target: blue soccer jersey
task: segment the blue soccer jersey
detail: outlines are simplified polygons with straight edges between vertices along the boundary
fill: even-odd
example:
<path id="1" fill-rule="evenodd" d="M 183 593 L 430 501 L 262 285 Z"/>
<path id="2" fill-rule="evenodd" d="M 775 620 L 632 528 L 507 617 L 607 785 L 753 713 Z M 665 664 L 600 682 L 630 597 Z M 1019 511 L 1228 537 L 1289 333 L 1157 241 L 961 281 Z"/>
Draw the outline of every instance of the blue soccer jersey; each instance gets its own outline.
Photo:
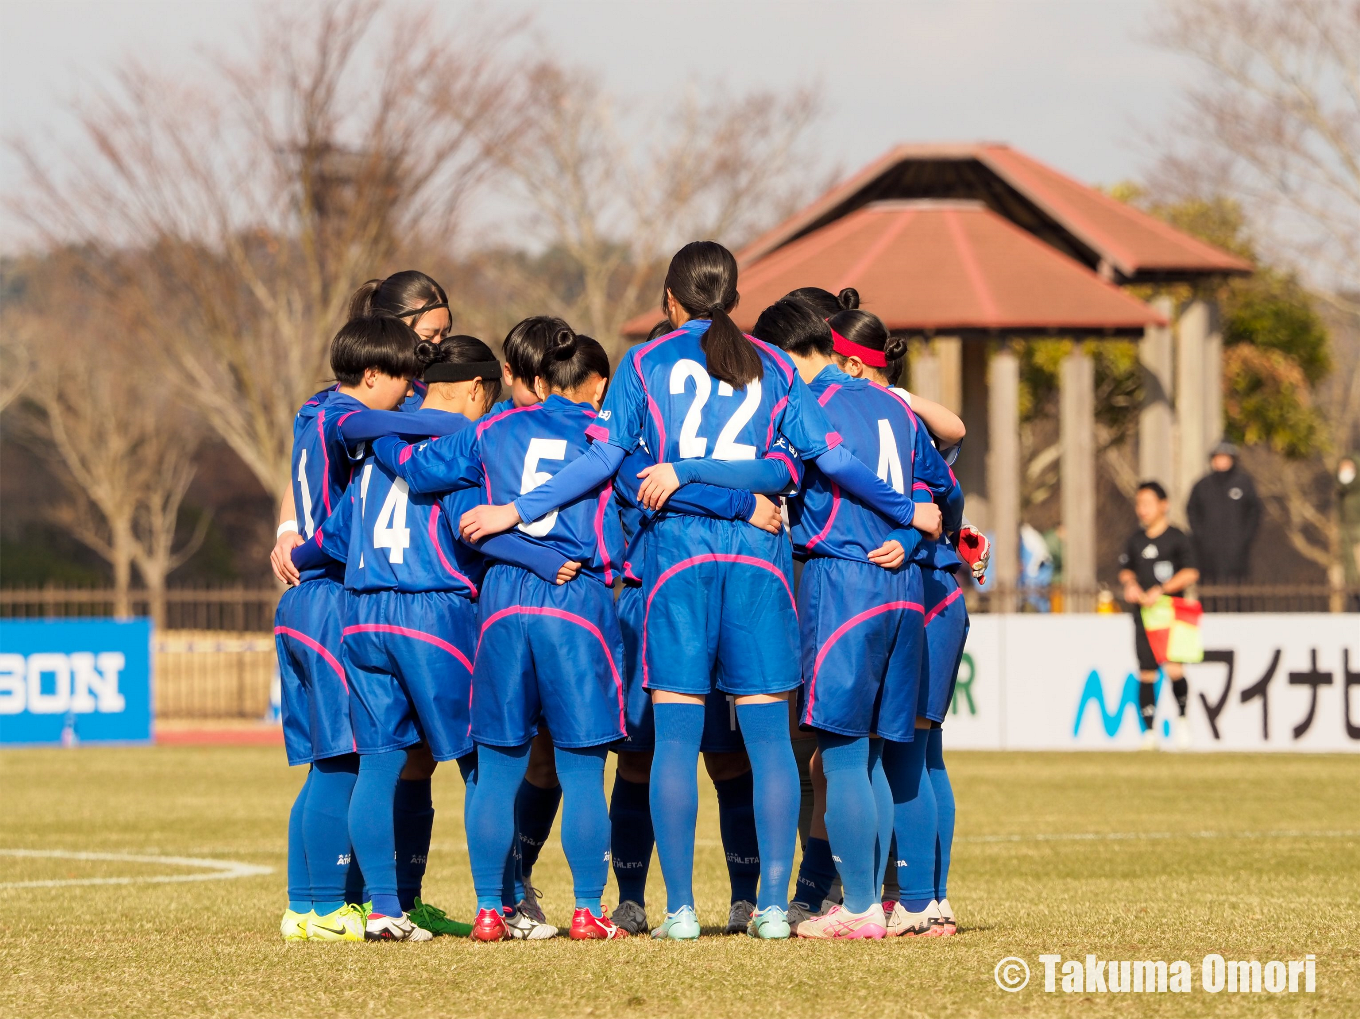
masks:
<path id="1" fill-rule="evenodd" d="M 596 411 L 587 404 L 576 404 L 557 394 L 540 404 L 506 410 L 482 419 L 472 428 L 460 434 L 411 447 L 401 447 L 392 468 L 409 483 L 410 491 L 443 492 L 475 487 L 487 504 L 505 503 L 543 484 L 589 448 L 588 431 L 596 419 Z M 612 505 L 613 485 L 607 483 L 535 521 L 520 524 L 515 533 L 527 540 L 583 564 L 583 572 L 611 585 L 622 564 L 623 541 L 617 514 Z"/>
<path id="2" fill-rule="evenodd" d="M 697 457 L 731 461 L 770 456 L 788 460 L 788 446 L 795 456 L 815 458 L 839 441 L 786 354 L 754 338 L 763 368 L 763 377 L 738 390 L 709 376 L 701 340 L 710 323 L 706 320 L 691 320 L 674 332 L 631 350 L 613 379 L 602 411 L 590 435 L 630 451 L 641 441 L 662 463 Z M 796 469 L 789 463 L 791 475 L 796 477 Z"/>
<path id="3" fill-rule="evenodd" d="M 905 402 L 889 390 L 866 379 L 852 377 L 832 365 L 823 369 L 809 386 L 849 453 L 875 470 L 880 480 L 902 495 L 918 487 L 925 490 L 951 482 L 947 468 Z M 809 464 L 803 489 L 790 505 L 790 521 L 795 550 L 803 556 L 824 556 L 868 562 L 868 553 L 882 546 L 898 525 L 829 479 L 815 464 Z"/>
<path id="4" fill-rule="evenodd" d="M 328 390 L 317 394 L 307 401 L 295 417 L 291 470 L 294 504 L 300 532 L 304 538 L 310 538 L 341 502 L 355 467 L 339 427 L 346 417 L 367 409 L 359 400 L 334 390 Z M 344 571 L 337 564 L 310 569 L 301 574 L 304 581 L 326 576 L 339 580 Z"/>

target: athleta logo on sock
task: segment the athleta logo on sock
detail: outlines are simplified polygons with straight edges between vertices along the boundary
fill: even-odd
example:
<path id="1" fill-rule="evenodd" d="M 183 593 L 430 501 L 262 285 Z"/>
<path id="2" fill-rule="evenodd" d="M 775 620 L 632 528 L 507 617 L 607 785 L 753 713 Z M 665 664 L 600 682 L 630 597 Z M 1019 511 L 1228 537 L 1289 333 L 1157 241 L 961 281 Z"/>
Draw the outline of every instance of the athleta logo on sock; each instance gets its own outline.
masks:
<path id="1" fill-rule="evenodd" d="M 337 866 L 349 866 L 352 861 L 352 854 L 348 853 L 339 854 L 337 861 Z"/>

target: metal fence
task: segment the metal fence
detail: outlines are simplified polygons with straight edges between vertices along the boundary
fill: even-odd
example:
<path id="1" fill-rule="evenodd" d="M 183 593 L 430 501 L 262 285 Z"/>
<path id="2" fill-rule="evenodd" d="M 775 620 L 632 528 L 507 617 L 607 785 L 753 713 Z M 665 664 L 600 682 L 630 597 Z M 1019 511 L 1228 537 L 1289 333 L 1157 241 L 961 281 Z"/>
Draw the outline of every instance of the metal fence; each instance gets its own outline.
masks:
<path id="1" fill-rule="evenodd" d="M 157 717 L 162 719 L 229 718 L 264 719 L 270 711 L 272 691 L 277 672 L 275 643 L 272 634 L 200 631 L 167 631 L 154 638 L 154 687 Z"/>
<path id="2" fill-rule="evenodd" d="M 264 588 L 238 586 L 224 587 L 177 587 L 166 590 L 165 630 L 215 630 L 239 632 L 272 632 L 274 613 L 282 590 L 272 586 Z M 112 589 L 47 586 L 40 587 L 0 589 L 0 618 L 56 618 L 109 617 L 115 615 L 115 597 Z M 132 615 L 150 615 L 150 601 L 146 591 L 133 590 L 129 594 Z"/>

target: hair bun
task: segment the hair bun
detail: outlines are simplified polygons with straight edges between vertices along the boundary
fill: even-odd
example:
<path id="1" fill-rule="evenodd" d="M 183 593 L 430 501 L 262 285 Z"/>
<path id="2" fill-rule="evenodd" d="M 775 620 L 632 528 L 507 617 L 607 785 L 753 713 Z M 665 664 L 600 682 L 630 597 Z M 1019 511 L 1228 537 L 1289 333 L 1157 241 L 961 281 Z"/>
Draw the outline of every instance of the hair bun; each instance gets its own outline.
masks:
<path id="1" fill-rule="evenodd" d="M 417 360 L 423 365 L 429 365 L 439 360 L 440 349 L 440 345 L 427 341 L 421 340 L 415 347 L 415 355 Z"/>
<path id="2" fill-rule="evenodd" d="M 569 328 L 561 328 L 554 333 L 549 342 L 547 352 L 548 356 L 554 360 L 567 360 L 573 357 L 577 350 L 577 335 Z"/>
<path id="3" fill-rule="evenodd" d="M 860 297 L 857 290 L 851 287 L 846 287 L 840 291 L 837 296 L 837 300 L 843 310 L 854 310 L 859 308 L 860 302 Z"/>
<path id="4" fill-rule="evenodd" d="M 892 361 L 903 357 L 907 352 L 908 346 L 906 338 L 898 336 L 889 336 L 884 347 L 884 355 L 887 360 Z"/>

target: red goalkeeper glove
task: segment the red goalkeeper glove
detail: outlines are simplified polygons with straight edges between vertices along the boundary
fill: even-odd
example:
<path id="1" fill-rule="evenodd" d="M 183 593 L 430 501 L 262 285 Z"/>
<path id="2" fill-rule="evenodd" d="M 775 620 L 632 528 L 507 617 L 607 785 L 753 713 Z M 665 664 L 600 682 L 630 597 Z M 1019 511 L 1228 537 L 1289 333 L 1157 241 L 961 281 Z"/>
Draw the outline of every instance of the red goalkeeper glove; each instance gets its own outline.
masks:
<path id="1" fill-rule="evenodd" d="M 958 554 L 970 567 L 974 578 L 980 584 L 984 582 L 991 551 L 990 543 L 983 533 L 971 526 L 965 526 L 959 531 L 957 543 Z"/>

